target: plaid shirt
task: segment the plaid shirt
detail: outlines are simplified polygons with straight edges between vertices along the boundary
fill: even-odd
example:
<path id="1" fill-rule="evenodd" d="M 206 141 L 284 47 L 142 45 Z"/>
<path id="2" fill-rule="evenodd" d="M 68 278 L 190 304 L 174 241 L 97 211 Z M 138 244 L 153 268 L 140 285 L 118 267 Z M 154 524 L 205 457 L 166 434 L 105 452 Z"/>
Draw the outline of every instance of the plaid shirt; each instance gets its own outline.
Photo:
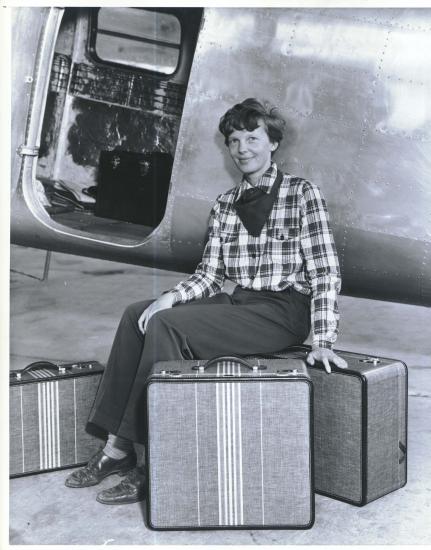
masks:
<path id="1" fill-rule="evenodd" d="M 219 195 L 212 209 L 209 224 L 209 237 L 201 262 L 191 276 L 174 287 L 175 303 L 184 303 L 203 297 L 210 296 L 220 291 L 226 278 L 246 289 L 280 291 L 292 286 L 298 292 L 311 296 L 311 320 L 313 344 L 330 349 L 337 338 L 339 317 L 337 299 L 341 284 L 339 264 L 331 230 L 329 226 L 326 204 L 318 188 L 304 179 L 285 174 L 269 218 L 258 237 L 254 237 L 247 232 L 234 209 L 234 202 L 250 185 L 244 178 L 239 186 Z M 269 194 L 277 173 L 277 165 L 273 162 L 270 168 L 262 177 L 258 186 Z"/>

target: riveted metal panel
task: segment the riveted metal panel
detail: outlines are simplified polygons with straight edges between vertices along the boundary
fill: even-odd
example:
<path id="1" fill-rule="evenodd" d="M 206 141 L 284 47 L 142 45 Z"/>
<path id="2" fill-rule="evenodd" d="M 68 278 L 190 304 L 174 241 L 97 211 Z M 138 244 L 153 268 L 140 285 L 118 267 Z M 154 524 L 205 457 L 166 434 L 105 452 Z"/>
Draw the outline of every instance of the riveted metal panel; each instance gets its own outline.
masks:
<path id="1" fill-rule="evenodd" d="M 357 295 L 378 295 L 383 285 L 385 298 L 429 303 L 425 283 L 430 267 L 427 245 L 431 238 L 431 83 L 430 58 L 426 54 L 431 48 L 431 9 L 277 9 L 249 8 L 244 9 L 207 9 L 198 42 L 181 124 L 172 178 L 173 182 L 169 212 L 193 195 L 208 204 L 200 214 L 200 229 L 193 223 L 189 228 L 179 213 L 172 217 L 172 250 L 178 258 L 186 253 L 185 242 L 199 242 L 199 256 L 205 240 L 206 221 L 212 204 L 218 194 L 234 186 L 242 176 L 235 169 L 217 130 L 219 119 L 230 106 L 248 97 L 265 99 L 278 106 L 289 122 L 287 134 L 274 158 L 284 171 L 310 179 L 321 188 L 327 200 L 346 288 Z M 371 252 L 360 264 L 360 274 L 351 262 L 358 249 Z M 396 248 L 396 262 L 391 255 Z"/>

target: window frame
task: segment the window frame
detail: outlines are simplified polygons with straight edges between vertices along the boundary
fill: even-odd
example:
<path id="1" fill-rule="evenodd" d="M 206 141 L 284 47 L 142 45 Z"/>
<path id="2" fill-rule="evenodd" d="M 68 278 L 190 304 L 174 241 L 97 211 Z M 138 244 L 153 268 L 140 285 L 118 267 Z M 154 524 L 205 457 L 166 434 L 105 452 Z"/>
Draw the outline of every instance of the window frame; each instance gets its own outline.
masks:
<path id="1" fill-rule="evenodd" d="M 141 9 L 158 13 L 164 13 L 176 17 L 180 25 L 180 42 L 178 50 L 178 60 L 175 70 L 171 73 L 166 73 L 129 64 L 123 63 L 119 63 L 101 58 L 97 53 L 96 48 L 96 42 L 98 31 L 98 15 L 99 11 L 103 6 L 90 9 L 89 28 L 89 38 L 87 44 L 87 50 L 90 57 L 96 63 L 101 65 L 121 68 L 122 70 L 137 71 L 150 75 L 160 80 L 169 80 L 175 78 L 181 69 L 182 63 L 184 35 L 183 37 L 184 27 L 181 13 L 174 8 L 166 8 L 140 7 L 135 9 Z M 106 7 L 115 9 L 118 6 L 106 6 Z"/>

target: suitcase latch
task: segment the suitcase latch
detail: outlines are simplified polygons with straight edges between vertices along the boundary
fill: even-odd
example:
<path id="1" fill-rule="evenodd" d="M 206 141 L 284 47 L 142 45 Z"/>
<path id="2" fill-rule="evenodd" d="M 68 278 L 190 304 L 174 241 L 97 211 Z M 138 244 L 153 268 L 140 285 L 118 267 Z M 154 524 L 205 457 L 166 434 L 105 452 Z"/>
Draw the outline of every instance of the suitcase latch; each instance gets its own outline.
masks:
<path id="1" fill-rule="evenodd" d="M 285 376 L 294 375 L 298 375 L 298 370 L 296 369 L 281 369 L 276 371 L 277 376 Z"/>
<path id="2" fill-rule="evenodd" d="M 358 360 L 361 362 L 366 363 L 370 363 L 374 365 L 376 365 L 380 363 L 381 361 L 379 358 L 375 357 L 367 357 L 363 359 Z"/>

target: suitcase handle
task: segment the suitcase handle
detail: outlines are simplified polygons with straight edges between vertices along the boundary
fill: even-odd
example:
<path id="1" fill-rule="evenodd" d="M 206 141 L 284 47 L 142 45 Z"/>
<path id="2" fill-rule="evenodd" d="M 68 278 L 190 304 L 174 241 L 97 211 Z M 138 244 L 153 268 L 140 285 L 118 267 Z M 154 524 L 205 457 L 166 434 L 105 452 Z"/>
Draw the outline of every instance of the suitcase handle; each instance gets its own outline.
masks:
<path id="1" fill-rule="evenodd" d="M 28 372 L 35 369 L 39 368 L 43 368 L 52 369 L 60 371 L 60 369 L 70 369 L 71 367 L 72 366 L 60 365 L 47 361 L 37 361 L 32 363 L 31 363 L 21 370 L 21 373 Z"/>
<path id="2" fill-rule="evenodd" d="M 204 371 L 210 367 L 219 363 L 223 361 L 227 361 L 234 362 L 253 371 L 260 370 L 265 370 L 267 367 L 263 365 L 253 365 L 244 359 L 234 356 L 217 356 L 213 358 L 208 360 L 205 365 L 192 367 L 195 370 L 199 370 Z"/>
<path id="3" fill-rule="evenodd" d="M 10 370 L 10 378 L 14 378 L 20 381 L 22 374 L 40 368 L 52 369 L 62 373 L 71 368 L 71 365 L 60 365 L 47 361 L 38 361 L 31 363 L 24 368 L 19 370 Z"/>

